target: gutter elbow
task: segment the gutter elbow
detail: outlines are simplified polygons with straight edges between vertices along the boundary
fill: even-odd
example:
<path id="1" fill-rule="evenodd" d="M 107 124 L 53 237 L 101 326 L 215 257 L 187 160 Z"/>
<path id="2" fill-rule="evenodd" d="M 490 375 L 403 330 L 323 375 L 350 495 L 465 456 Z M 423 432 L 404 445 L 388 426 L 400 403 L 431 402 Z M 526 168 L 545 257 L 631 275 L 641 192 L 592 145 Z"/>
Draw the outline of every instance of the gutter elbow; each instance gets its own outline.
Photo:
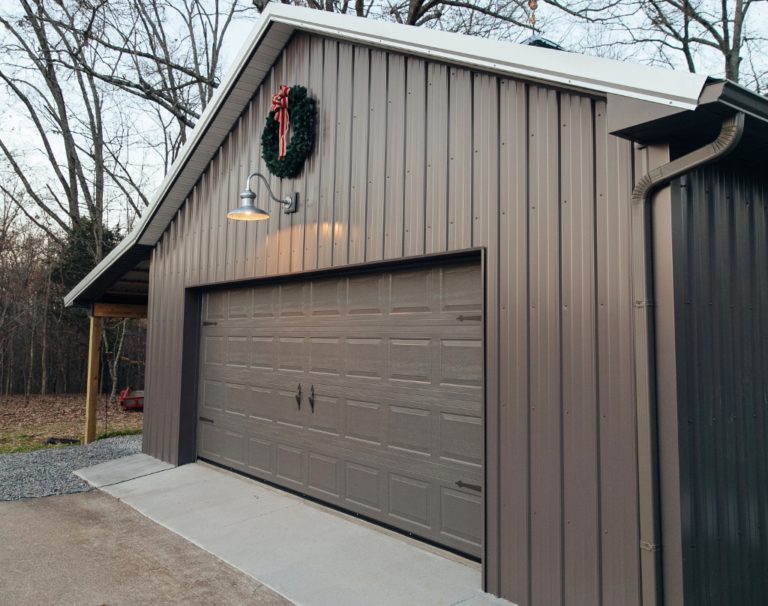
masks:
<path id="1" fill-rule="evenodd" d="M 657 168 L 653 169 L 640 178 L 632 192 L 632 204 L 644 204 L 654 191 L 668 183 L 673 179 L 694 169 L 724 157 L 736 149 L 743 135 L 745 124 L 745 114 L 740 111 L 723 120 L 718 138 L 708 144 Z"/>

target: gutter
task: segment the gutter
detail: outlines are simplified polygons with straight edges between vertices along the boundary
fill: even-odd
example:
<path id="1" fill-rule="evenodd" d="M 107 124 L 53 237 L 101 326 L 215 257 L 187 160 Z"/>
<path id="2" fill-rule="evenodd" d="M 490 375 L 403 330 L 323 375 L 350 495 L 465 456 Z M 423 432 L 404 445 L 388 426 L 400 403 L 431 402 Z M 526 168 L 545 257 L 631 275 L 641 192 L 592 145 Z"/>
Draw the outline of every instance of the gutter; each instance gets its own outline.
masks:
<path id="1" fill-rule="evenodd" d="M 651 170 L 640 179 L 632 192 L 631 216 L 632 287 L 635 372 L 635 387 L 638 440 L 638 474 L 640 507 L 641 589 L 643 606 L 654 606 L 663 604 L 658 443 L 656 411 L 656 387 L 655 364 L 656 359 L 655 324 L 653 309 L 653 256 L 654 246 L 651 230 L 651 218 L 653 210 L 652 194 L 675 178 L 726 156 L 738 146 L 744 130 L 745 113 L 739 112 L 723 120 L 719 135 L 714 141 L 670 162 Z"/>

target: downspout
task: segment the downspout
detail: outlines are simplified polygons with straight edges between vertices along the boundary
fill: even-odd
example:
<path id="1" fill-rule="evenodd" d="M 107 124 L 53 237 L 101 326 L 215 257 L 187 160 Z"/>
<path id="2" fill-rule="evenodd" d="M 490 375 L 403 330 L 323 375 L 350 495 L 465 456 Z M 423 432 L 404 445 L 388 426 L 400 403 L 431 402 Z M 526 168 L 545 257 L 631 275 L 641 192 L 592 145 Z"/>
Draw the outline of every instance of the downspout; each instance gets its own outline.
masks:
<path id="1" fill-rule="evenodd" d="M 723 121 L 719 135 L 714 141 L 683 156 L 650 171 L 639 180 L 632 193 L 631 216 L 632 290 L 633 308 L 635 385 L 638 449 L 638 473 L 640 508 L 641 589 L 643 606 L 658 606 L 663 604 L 662 569 L 657 420 L 656 421 L 655 332 L 653 306 L 653 240 L 651 231 L 652 195 L 676 177 L 724 157 L 735 149 L 744 133 L 745 113 L 739 112 Z"/>

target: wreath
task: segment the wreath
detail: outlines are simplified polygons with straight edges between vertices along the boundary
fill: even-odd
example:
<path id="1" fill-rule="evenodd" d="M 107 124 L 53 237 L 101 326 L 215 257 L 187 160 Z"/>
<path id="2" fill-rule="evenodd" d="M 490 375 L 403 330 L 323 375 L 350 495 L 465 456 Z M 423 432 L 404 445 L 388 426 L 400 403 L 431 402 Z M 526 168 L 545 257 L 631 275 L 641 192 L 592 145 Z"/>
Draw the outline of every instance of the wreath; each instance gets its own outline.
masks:
<path id="1" fill-rule="evenodd" d="M 300 173 L 304 163 L 311 152 L 315 143 L 316 101 L 308 96 L 306 87 L 296 85 L 292 87 L 281 86 L 280 91 L 273 96 L 271 110 L 268 114 L 261 138 L 262 156 L 270 172 L 280 178 L 293 178 Z M 291 132 L 290 142 L 286 144 L 286 136 L 290 125 Z"/>

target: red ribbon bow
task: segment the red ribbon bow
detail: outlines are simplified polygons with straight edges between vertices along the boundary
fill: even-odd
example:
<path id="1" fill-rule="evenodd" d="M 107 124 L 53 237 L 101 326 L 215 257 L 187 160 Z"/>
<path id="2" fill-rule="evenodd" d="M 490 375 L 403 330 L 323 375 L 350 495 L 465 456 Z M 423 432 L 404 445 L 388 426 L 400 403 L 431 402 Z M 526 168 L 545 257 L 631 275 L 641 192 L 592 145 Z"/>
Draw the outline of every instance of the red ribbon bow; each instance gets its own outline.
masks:
<path id="1" fill-rule="evenodd" d="M 280 137 L 279 146 L 279 159 L 283 159 L 286 154 L 286 137 L 289 126 L 288 97 L 290 90 L 289 86 L 281 85 L 278 94 L 273 95 L 272 100 L 271 111 L 275 112 L 275 119 L 279 124 L 279 133 Z"/>

